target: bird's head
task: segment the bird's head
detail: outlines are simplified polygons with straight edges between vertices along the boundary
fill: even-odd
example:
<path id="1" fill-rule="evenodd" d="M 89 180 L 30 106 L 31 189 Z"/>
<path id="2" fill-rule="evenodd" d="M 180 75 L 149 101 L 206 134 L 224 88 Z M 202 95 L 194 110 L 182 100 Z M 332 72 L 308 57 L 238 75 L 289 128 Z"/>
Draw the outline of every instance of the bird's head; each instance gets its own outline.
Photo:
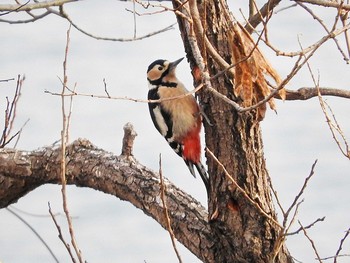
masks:
<path id="1" fill-rule="evenodd" d="M 169 61 L 160 59 L 155 61 L 149 65 L 147 72 L 147 78 L 150 84 L 154 85 L 158 85 L 165 82 L 170 82 L 176 79 L 175 72 L 176 66 L 184 59 L 182 58 L 170 63 Z"/>

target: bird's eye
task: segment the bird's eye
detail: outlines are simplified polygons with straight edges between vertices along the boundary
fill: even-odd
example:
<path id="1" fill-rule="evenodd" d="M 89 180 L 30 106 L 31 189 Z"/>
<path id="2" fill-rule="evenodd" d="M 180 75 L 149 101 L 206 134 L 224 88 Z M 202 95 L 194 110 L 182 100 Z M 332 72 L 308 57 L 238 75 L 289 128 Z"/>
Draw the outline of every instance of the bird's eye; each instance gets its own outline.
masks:
<path id="1" fill-rule="evenodd" d="M 159 71 L 162 71 L 163 69 L 162 65 L 161 67 L 160 65 L 158 68 Z"/>

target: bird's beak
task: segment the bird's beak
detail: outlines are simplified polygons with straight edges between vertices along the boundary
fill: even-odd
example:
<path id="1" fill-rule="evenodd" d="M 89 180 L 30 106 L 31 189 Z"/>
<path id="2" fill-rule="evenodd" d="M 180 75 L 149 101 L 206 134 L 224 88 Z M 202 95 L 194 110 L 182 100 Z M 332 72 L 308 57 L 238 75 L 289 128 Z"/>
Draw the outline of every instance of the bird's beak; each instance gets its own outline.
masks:
<path id="1" fill-rule="evenodd" d="M 174 70 L 179 63 L 184 59 L 184 58 L 185 57 L 181 58 L 175 61 L 170 63 L 169 65 L 169 69 L 170 71 Z"/>

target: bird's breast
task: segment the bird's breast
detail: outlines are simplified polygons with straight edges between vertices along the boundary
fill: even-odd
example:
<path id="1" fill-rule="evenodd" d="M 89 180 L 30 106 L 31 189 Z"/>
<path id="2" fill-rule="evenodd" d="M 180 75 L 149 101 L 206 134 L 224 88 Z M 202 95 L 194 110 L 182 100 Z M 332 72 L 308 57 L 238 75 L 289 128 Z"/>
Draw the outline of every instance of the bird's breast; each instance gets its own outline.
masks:
<path id="1" fill-rule="evenodd" d="M 172 120 L 173 124 L 173 135 L 174 139 L 181 141 L 188 133 L 190 131 L 194 129 L 200 128 L 201 117 L 199 112 L 199 108 L 195 98 L 191 95 L 186 96 L 186 97 L 169 100 L 162 101 L 161 104 L 162 108 L 171 115 Z M 175 88 L 169 88 L 159 87 L 158 90 L 159 97 L 162 99 L 165 98 L 170 98 L 186 94 L 188 91 L 180 85 Z"/>

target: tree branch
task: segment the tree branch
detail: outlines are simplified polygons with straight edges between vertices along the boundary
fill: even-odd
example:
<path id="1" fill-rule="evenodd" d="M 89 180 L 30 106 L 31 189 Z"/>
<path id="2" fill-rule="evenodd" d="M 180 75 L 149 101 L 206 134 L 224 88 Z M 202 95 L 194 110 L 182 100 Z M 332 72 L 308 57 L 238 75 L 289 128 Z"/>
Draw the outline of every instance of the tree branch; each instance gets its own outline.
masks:
<path id="1" fill-rule="evenodd" d="M 339 3 L 338 1 L 334 1 L 316 0 L 294 0 L 294 2 L 301 2 L 316 5 L 326 7 L 331 7 L 339 9 L 348 10 L 350 10 L 350 5 L 348 4 Z"/>
<path id="2" fill-rule="evenodd" d="M 66 155 L 66 175 L 67 183 L 82 187 L 88 187 L 117 197 L 130 202 L 145 213 L 155 219 L 162 227 L 166 228 L 166 220 L 160 200 L 160 194 L 159 175 L 144 166 L 131 156 L 117 156 L 96 147 L 86 140 L 80 139 L 67 146 Z M 27 193 L 44 184 L 60 184 L 60 149 L 56 147 L 48 147 L 30 152 L 11 149 L 0 149 L 0 156 L 0 208 L 6 207 L 16 201 Z M 219 237 L 211 232 L 207 219 L 208 215 L 206 210 L 198 201 L 179 189 L 169 181 L 164 179 L 167 190 L 166 195 L 168 210 L 175 236 L 184 245 L 193 253 L 202 260 L 209 262 L 214 262 L 214 253 L 212 245 Z"/>
<path id="3" fill-rule="evenodd" d="M 46 1 L 33 3 L 29 4 L 29 3 L 24 5 L 22 4 L 8 5 L 10 4 L 1 4 L 0 7 L 0 12 L 7 12 L 12 11 L 10 12 L 30 11 L 36 9 L 41 9 L 56 6 L 61 6 L 67 3 L 80 1 L 78 0 L 54 0 L 52 1 Z"/>
<path id="4" fill-rule="evenodd" d="M 293 90 L 286 90 L 286 96 L 285 100 L 307 100 L 318 96 L 318 88 L 310 87 L 302 87 L 295 91 Z M 327 87 L 321 87 L 320 86 L 319 91 L 322 96 L 332 96 L 345 98 L 350 99 L 350 90 L 338 89 Z M 280 97 L 277 93 L 275 97 L 280 99 Z"/>
<path id="5" fill-rule="evenodd" d="M 254 30 L 263 20 L 281 1 L 282 0 L 269 0 L 258 12 L 253 15 L 249 17 L 248 22 L 245 27 L 246 30 L 251 34 Z"/>

